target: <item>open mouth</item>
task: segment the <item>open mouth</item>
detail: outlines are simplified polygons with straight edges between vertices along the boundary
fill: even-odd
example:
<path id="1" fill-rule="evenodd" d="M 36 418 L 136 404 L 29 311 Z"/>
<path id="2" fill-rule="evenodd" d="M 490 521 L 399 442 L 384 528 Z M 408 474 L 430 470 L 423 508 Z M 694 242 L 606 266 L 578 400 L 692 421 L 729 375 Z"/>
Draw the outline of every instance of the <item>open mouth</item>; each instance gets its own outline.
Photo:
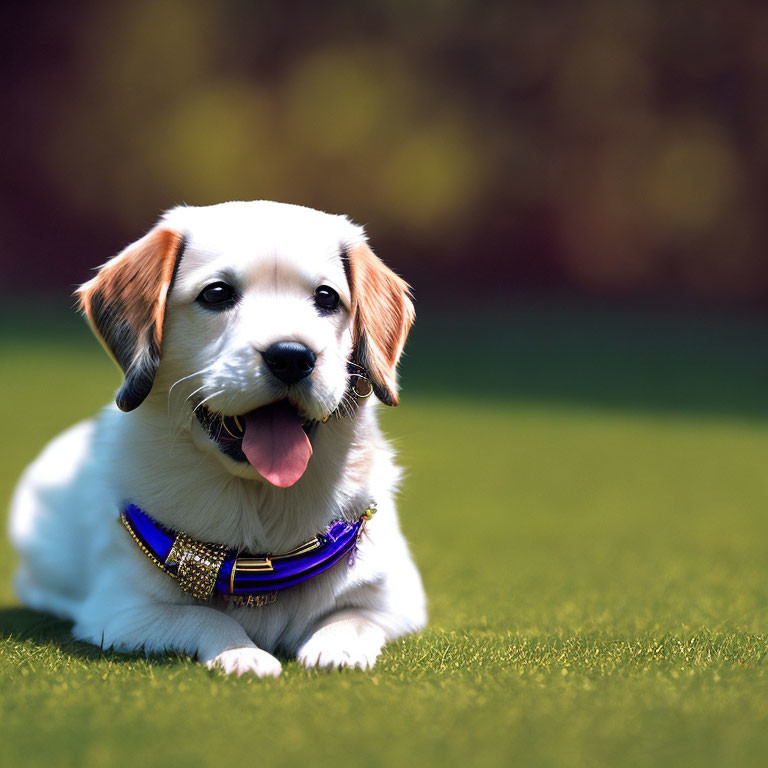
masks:
<path id="1" fill-rule="evenodd" d="M 236 461 L 250 463 L 262 477 L 278 487 L 287 487 L 297 482 L 304 473 L 312 453 L 310 438 L 318 422 L 305 419 L 288 400 L 282 400 L 240 415 L 227 415 L 215 412 L 202 405 L 194 409 L 197 419 L 210 437 L 224 454 Z"/>

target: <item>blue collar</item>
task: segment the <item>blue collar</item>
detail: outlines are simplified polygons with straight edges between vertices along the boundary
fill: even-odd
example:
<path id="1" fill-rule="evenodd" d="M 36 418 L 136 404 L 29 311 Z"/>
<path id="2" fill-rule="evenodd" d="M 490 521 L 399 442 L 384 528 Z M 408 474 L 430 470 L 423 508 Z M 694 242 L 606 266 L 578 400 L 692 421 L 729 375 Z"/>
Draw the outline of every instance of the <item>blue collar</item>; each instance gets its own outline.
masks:
<path id="1" fill-rule="evenodd" d="M 275 601 L 278 591 L 297 585 L 325 571 L 353 552 L 367 522 L 377 509 L 372 503 L 355 522 L 334 521 L 323 532 L 293 550 L 280 554 L 254 555 L 241 555 L 239 551 L 216 544 L 200 542 L 182 533 L 167 529 L 134 504 L 127 504 L 121 515 L 121 522 L 144 553 L 167 574 L 178 580 L 180 587 L 198 600 L 208 600 L 215 594 L 236 605 L 260 607 Z"/>

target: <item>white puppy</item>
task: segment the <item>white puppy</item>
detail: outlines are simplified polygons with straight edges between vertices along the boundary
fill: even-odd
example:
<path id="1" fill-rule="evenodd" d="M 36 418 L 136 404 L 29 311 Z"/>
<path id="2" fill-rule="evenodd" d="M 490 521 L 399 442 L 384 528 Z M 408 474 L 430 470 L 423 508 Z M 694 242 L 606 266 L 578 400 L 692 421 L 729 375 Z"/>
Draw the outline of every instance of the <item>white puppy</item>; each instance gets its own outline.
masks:
<path id="1" fill-rule="evenodd" d="M 414 316 L 407 285 L 370 252 L 362 230 L 345 218 L 297 206 L 261 201 L 173 209 L 145 236 L 108 262 L 80 291 L 81 306 L 98 337 L 125 374 L 114 406 L 56 438 L 24 473 L 13 499 L 10 534 L 21 556 L 14 587 L 25 605 L 72 619 L 74 636 L 109 649 L 156 652 L 175 649 L 228 672 L 278 675 L 282 666 L 272 652 L 297 657 L 306 667 L 372 666 L 386 641 L 424 627 L 426 616 L 423 588 L 398 524 L 393 497 L 401 474 L 376 423 L 376 400 L 397 404 L 396 366 Z M 131 518 L 120 518 L 130 504 L 140 507 L 153 530 L 175 538 L 173 554 L 152 549 Z M 232 597 L 241 578 L 278 577 L 280 565 L 299 568 L 300 583 L 266 592 L 258 582 Z M 335 539 L 328 526 L 341 520 L 354 546 L 328 567 Z M 228 582 L 220 568 L 239 554 Z M 305 561 L 314 561 L 315 571 L 300 571 Z M 306 555 L 289 553 L 307 542 Z M 379 511 L 371 519 L 366 510 L 374 503 Z"/>

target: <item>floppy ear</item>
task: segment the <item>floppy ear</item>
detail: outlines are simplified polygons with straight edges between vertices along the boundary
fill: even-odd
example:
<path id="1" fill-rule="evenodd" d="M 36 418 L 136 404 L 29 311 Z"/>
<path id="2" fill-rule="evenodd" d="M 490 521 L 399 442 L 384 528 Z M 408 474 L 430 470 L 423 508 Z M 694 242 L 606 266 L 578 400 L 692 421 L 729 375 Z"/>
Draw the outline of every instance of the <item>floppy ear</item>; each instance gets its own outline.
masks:
<path id="1" fill-rule="evenodd" d="M 346 250 L 346 261 L 352 301 L 354 351 L 352 358 L 365 368 L 370 375 L 374 392 L 381 401 L 388 405 L 398 405 L 396 369 L 409 331 L 415 319 L 415 313 L 408 284 L 385 265 L 365 243 Z"/>
<path id="2" fill-rule="evenodd" d="M 78 290 L 80 310 L 86 315 L 94 332 L 124 373 L 124 381 L 116 396 L 116 403 L 121 410 L 130 411 L 139 406 L 149 394 L 160 359 L 162 332 L 167 298 L 183 248 L 184 238 L 178 232 L 165 228 L 156 228 L 105 264 L 94 278 Z"/>

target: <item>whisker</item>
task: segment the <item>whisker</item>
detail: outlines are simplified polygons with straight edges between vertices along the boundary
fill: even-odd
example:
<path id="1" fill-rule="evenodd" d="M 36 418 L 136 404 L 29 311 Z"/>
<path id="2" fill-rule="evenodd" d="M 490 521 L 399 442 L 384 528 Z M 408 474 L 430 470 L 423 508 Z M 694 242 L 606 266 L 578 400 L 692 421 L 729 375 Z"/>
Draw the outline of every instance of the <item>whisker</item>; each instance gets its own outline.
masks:
<path id="1" fill-rule="evenodd" d="M 170 386 L 168 393 L 168 398 L 169 400 L 176 386 L 182 382 L 187 380 L 195 376 L 201 375 L 207 371 L 211 366 L 206 366 L 201 369 L 186 376 L 180 378 Z"/>
<path id="2" fill-rule="evenodd" d="M 204 389 L 206 385 L 203 385 L 195 390 L 186 397 L 184 401 L 185 403 L 187 402 L 199 392 Z M 213 396 L 215 395 L 211 395 L 211 397 Z"/>
<path id="3" fill-rule="evenodd" d="M 190 420 L 195 412 L 210 399 L 224 392 L 225 390 L 221 389 L 206 396 L 197 404 L 190 414 L 187 415 Z M 178 437 L 180 434 L 183 421 L 179 421 L 175 426 L 176 427 L 171 436 L 172 440 L 170 448 L 172 450 Z M 185 402 L 187 401 L 196 394 L 205 388 L 205 385 L 197 389 L 186 398 Z"/>
<path id="4" fill-rule="evenodd" d="M 354 409 L 356 404 L 350 392 L 346 390 L 339 404 L 339 411 L 341 411 L 341 415 L 340 417 L 337 411 L 337 418 L 346 417 L 352 418 L 354 415 Z"/>
<path id="5" fill-rule="evenodd" d="M 208 365 L 175 381 L 168 390 L 167 397 L 167 409 L 169 424 L 169 438 L 171 442 L 170 450 L 172 450 L 180 434 L 185 423 L 191 418 L 191 414 L 185 412 L 183 405 L 193 396 L 205 388 L 205 385 L 196 389 L 190 394 L 180 403 L 178 408 L 175 407 L 172 399 L 176 388 L 181 384 L 205 373 L 212 366 Z"/>
<path id="6" fill-rule="evenodd" d="M 178 435 L 185 420 L 185 418 L 190 416 L 184 412 L 183 405 L 198 393 L 206 388 L 204 384 L 196 389 L 186 397 L 177 410 L 177 414 L 176 418 L 172 415 L 169 401 L 169 428 L 171 431 L 171 436 Z"/>
<path id="7" fill-rule="evenodd" d="M 222 389 L 209 395 L 202 399 L 200 403 L 192 410 L 196 411 L 208 401 L 213 398 L 223 393 L 226 390 Z"/>

